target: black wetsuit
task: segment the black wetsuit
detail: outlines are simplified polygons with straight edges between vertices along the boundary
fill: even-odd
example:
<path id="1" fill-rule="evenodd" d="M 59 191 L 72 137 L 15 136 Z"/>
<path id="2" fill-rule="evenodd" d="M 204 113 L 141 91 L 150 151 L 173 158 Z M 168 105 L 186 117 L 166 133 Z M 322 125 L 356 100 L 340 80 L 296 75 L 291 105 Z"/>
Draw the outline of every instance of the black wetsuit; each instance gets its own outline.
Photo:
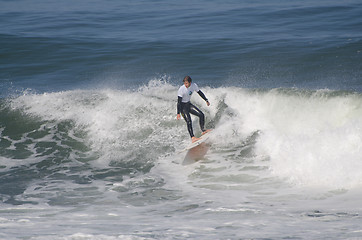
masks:
<path id="1" fill-rule="evenodd" d="M 192 139 L 194 136 L 192 125 L 192 120 L 190 114 L 197 115 L 195 116 L 199 117 L 199 121 L 200 127 L 203 132 L 205 131 L 204 126 L 205 121 L 205 117 L 202 111 L 195 106 L 190 102 L 185 102 L 187 103 L 182 102 L 182 97 L 178 96 L 177 113 L 177 114 L 181 114 L 182 116 L 185 120 L 187 124 L 188 131 Z M 208 100 L 200 89 L 197 93 L 206 101 Z"/>

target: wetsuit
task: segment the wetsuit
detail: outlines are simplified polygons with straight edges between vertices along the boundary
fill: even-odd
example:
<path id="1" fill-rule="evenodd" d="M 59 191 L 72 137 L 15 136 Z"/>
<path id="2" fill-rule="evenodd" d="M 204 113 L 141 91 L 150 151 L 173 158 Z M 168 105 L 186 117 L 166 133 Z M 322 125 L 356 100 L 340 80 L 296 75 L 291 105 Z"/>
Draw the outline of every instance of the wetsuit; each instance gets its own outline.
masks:
<path id="1" fill-rule="evenodd" d="M 182 116 L 185 120 L 187 124 L 188 131 L 192 139 L 194 136 L 192 125 L 192 120 L 190 114 L 197 115 L 195 116 L 199 117 L 199 121 L 200 127 L 202 131 L 205 131 L 204 126 L 205 118 L 203 112 L 191 103 L 190 101 L 192 93 L 195 91 L 206 101 L 208 101 L 204 94 L 203 93 L 198 87 L 195 83 L 191 83 L 190 87 L 186 88 L 184 85 L 180 87 L 178 91 L 178 95 L 177 114 L 181 114 Z"/>

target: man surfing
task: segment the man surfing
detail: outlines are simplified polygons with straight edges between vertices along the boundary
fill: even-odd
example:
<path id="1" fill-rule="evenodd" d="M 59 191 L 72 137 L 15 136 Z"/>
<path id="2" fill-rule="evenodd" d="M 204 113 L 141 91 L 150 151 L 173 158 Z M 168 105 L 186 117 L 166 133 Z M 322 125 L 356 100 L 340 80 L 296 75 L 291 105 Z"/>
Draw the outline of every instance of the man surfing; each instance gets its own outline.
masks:
<path id="1" fill-rule="evenodd" d="M 205 117 L 202 111 L 192 104 L 190 101 L 192 93 L 195 91 L 206 101 L 207 106 L 211 105 L 208 100 L 202 91 L 198 88 L 197 84 L 193 83 L 190 76 L 186 76 L 183 80 L 183 85 L 179 88 L 178 92 L 177 115 L 177 120 L 181 119 L 181 115 L 185 120 L 187 124 L 188 131 L 193 142 L 201 139 L 196 137 L 195 138 L 193 131 L 191 118 L 190 113 L 199 117 L 199 121 L 200 127 L 203 135 L 211 130 L 205 130 L 204 125 L 205 121 Z"/>

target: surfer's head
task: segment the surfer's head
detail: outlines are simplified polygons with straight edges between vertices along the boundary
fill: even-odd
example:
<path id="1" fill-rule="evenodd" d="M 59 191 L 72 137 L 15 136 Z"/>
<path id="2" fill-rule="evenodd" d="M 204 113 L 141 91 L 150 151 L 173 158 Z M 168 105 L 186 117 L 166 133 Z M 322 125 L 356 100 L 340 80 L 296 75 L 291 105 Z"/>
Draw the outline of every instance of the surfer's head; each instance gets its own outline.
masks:
<path id="1" fill-rule="evenodd" d="M 190 76 L 186 76 L 183 80 L 184 83 L 186 81 L 190 83 L 192 82 L 192 80 Z"/>
<path id="2" fill-rule="evenodd" d="M 192 80 L 190 76 L 186 76 L 183 80 L 183 82 L 187 89 L 191 84 Z"/>

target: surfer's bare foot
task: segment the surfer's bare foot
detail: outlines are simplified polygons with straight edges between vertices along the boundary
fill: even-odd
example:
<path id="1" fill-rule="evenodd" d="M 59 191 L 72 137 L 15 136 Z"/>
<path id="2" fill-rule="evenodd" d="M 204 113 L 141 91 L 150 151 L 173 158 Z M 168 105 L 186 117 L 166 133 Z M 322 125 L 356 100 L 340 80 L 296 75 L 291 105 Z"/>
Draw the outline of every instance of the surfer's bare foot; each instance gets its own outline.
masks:
<path id="1" fill-rule="evenodd" d="M 211 129 L 208 129 L 204 131 L 203 130 L 202 135 L 203 135 L 211 131 Z"/>
<path id="2" fill-rule="evenodd" d="M 196 141 L 200 140 L 200 138 L 192 137 L 192 143 L 196 142 Z"/>

